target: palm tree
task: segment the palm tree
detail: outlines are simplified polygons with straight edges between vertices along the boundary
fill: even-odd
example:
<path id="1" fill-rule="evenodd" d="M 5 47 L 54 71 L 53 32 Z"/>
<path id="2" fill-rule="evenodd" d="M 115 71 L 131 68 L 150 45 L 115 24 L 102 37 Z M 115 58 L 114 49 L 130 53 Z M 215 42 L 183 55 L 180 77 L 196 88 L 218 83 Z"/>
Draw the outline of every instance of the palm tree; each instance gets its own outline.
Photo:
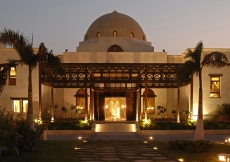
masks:
<path id="1" fill-rule="evenodd" d="M 4 29 L 4 30 L 0 32 L 0 42 L 7 45 L 12 46 L 17 52 L 19 56 L 19 60 L 10 60 L 10 62 L 13 62 L 17 64 L 20 64 L 28 66 L 28 105 L 27 118 L 27 122 L 31 124 L 31 128 L 33 128 L 33 108 L 32 87 L 32 72 L 35 67 L 40 63 L 38 62 L 48 63 L 51 68 L 56 71 L 60 69 L 61 65 L 61 61 L 59 57 L 53 56 L 52 52 L 48 52 L 47 48 L 45 46 L 42 42 L 39 46 L 37 53 L 35 53 L 35 51 L 32 46 L 33 46 L 32 42 L 30 42 L 28 38 L 24 37 L 24 35 L 18 31 L 14 31 L 10 29 Z M 2 90 L 2 87 L 5 85 L 1 86 L 0 85 L 0 90 Z"/>
<path id="2" fill-rule="evenodd" d="M 198 116 L 196 128 L 194 138 L 194 140 L 205 140 L 204 136 L 203 115 L 203 106 L 202 85 L 202 71 L 203 67 L 211 67 L 220 68 L 228 65 L 228 60 L 225 54 L 215 51 L 217 52 L 212 52 L 208 54 L 205 54 L 203 59 L 202 61 L 201 56 L 203 49 L 203 42 L 199 41 L 194 50 L 188 49 L 187 53 L 186 53 L 184 58 L 187 59 L 182 66 L 179 72 L 178 73 L 178 85 L 181 86 L 185 85 L 189 83 L 194 74 L 198 75 L 199 81 L 199 87 Z"/>

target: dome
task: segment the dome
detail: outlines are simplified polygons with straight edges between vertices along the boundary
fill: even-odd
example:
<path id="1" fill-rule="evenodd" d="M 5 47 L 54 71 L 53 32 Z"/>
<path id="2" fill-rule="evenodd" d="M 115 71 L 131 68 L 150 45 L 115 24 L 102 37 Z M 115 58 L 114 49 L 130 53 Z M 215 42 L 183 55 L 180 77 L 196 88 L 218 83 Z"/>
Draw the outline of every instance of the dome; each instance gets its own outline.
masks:
<path id="1" fill-rule="evenodd" d="M 84 40 L 88 40 L 93 39 L 99 37 L 132 37 L 137 39 L 146 41 L 146 37 L 140 25 L 132 18 L 124 14 L 119 13 L 115 10 L 114 12 L 107 14 L 104 15 L 95 20 L 90 26 L 86 32 Z"/>

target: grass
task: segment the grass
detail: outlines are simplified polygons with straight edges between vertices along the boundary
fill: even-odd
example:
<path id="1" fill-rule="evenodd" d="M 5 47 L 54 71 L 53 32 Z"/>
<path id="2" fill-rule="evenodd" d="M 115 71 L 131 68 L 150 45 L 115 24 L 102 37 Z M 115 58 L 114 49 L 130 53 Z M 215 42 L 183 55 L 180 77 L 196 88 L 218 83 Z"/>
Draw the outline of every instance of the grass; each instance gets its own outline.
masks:
<path id="1" fill-rule="evenodd" d="M 106 141 L 96 140 L 98 141 L 88 141 L 87 143 L 83 143 L 83 141 L 41 141 L 37 146 L 38 152 L 23 152 L 23 154 L 19 156 L 7 155 L 3 156 L 5 162 L 47 162 L 51 161 L 60 162 L 65 162 L 80 161 L 74 152 L 74 147 L 82 147 L 87 146 L 90 150 L 94 150 L 97 152 L 104 151 L 96 148 L 103 147 L 113 147 L 118 157 L 122 160 L 128 160 L 122 155 L 122 151 L 120 150 L 120 146 L 128 146 L 134 150 L 135 149 L 137 151 L 136 156 L 141 156 L 141 148 L 144 144 L 150 147 L 158 147 L 158 152 L 171 159 L 175 159 L 182 158 L 187 162 L 217 162 L 218 160 L 217 154 L 224 153 L 230 153 L 230 145 L 215 143 L 213 145 L 209 150 L 209 152 L 201 153 L 194 153 L 189 149 L 184 151 L 180 151 L 169 149 L 167 144 L 163 141 L 150 141 L 146 144 L 143 143 L 143 141 L 128 141 L 130 140 L 122 141 L 118 141 L 114 140 Z M 99 159 L 94 159 L 97 160 Z"/>

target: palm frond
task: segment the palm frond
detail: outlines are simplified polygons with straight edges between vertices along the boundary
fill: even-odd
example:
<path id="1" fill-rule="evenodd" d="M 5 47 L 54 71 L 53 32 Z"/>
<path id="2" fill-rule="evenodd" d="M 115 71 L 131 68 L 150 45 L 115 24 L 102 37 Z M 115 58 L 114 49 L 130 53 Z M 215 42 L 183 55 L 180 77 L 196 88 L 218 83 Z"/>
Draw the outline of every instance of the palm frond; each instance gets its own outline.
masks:
<path id="1" fill-rule="evenodd" d="M 204 58 L 201 63 L 203 67 L 204 66 L 211 67 L 220 68 L 226 66 L 228 66 L 228 60 L 227 56 L 224 53 L 216 51 L 205 55 Z"/>
<path id="2" fill-rule="evenodd" d="M 180 70 L 178 71 L 177 76 L 177 82 L 179 86 L 183 86 L 189 84 L 191 80 L 192 75 L 195 73 L 196 73 L 196 63 L 191 60 L 189 60 L 185 62 L 182 66 Z"/>

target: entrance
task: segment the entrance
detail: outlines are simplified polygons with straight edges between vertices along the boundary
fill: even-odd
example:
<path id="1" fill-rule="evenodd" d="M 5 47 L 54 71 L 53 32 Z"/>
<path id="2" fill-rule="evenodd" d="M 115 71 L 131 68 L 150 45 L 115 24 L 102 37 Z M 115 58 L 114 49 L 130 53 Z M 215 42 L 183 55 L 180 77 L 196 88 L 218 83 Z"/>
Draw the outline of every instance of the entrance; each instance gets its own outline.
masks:
<path id="1" fill-rule="evenodd" d="M 113 120 L 115 121 L 126 120 L 126 98 L 124 97 L 105 97 L 105 102 L 104 100 L 105 105 L 104 109 L 105 115 L 105 120 Z"/>
<path id="2" fill-rule="evenodd" d="M 119 120 L 135 121 L 136 119 L 136 92 L 95 92 L 94 99 L 94 116 L 95 120 L 102 120 L 102 121 L 106 120 L 121 121 Z"/>

